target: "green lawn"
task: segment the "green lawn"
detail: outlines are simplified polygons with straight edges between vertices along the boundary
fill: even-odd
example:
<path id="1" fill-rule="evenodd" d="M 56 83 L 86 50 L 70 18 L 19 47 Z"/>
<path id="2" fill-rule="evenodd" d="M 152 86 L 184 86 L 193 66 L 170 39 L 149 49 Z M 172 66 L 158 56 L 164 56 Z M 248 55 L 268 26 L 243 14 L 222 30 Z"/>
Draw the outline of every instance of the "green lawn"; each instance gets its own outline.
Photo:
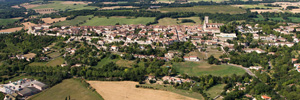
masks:
<path id="1" fill-rule="evenodd" d="M 207 74 L 218 76 L 222 76 L 235 74 L 240 75 L 244 74 L 246 72 L 242 69 L 237 67 L 226 65 L 211 65 L 206 62 L 208 61 L 203 61 L 203 60 L 199 62 L 188 62 L 173 63 L 172 67 L 173 66 L 179 73 L 184 73 L 192 76 L 209 75 Z"/>
<path id="2" fill-rule="evenodd" d="M 82 26 L 93 26 L 108 25 L 115 25 L 116 23 L 123 24 L 144 24 L 144 25 L 150 22 L 154 22 L 154 19 L 156 18 L 152 17 L 142 17 L 134 18 L 118 17 L 109 17 L 107 20 L 107 17 L 95 17 L 92 19 L 87 21 L 86 23 L 82 24 Z"/>
<path id="3" fill-rule="evenodd" d="M 53 52 L 47 55 L 48 56 L 52 57 L 50 58 L 55 58 L 61 55 L 60 54 L 59 52 Z"/>
<path id="4" fill-rule="evenodd" d="M 0 19 L 0 25 L 5 25 L 14 23 L 20 19 Z"/>
<path id="5" fill-rule="evenodd" d="M 30 9 L 38 9 L 49 8 L 53 8 L 53 9 L 62 11 L 69 10 L 75 10 L 90 9 L 94 9 L 99 7 L 88 6 L 87 4 L 75 4 L 77 5 L 71 4 L 62 4 L 63 1 L 51 1 L 52 3 L 47 4 L 32 8 Z"/>
<path id="6" fill-rule="evenodd" d="M 111 59 L 108 57 L 101 59 L 100 63 L 99 61 L 98 64 L 95 66 L 92 67 L 102 67 L 102 66 L 107 64 L 111 62 L 113 62 L 117 64 L 118 66 L 125 67 L 130 67 L 134 64 L 136 63 L 133 61 L 121 59 L 117 58 L 118 59 Z"/>
<path id="7" fill-rule="evenodd" d="M 79 16 L 71 20 L 67 20 L 57 23 L 53 24 L 55 25 L 68 26 L 69 25 L 73 26 L 80 25 L 82 23 L 83 23 L 90 18 L 94 17 L 92 16 L 94 15 L 88 15 L 86 16 Z"/>
<path id="8" fill-rule="evenodd" d="M 89 89 L 82 84 L 79 80 L 71 79 L 65 79 L 67 80 L 63 80 L 63 82 L 56 85 L 40 93 L 33 96 L 30 100 L 65 100 L 66 97 L 70 96 L 71 100 L 103 100 L 103 98 L 95 91 L 91 91 L 93 90 Z"/>
<path id="9" fill-rule="evenodd" d="M 202 22 L 199 17 L 188 17 L 186 18 L 178 18 L 178 20 L 174 18 L 163 18 L 157 21 L 159 22 L 158 25 L 195 25 L 203 23 Z M 197 23 L 181 23 L 181 19 L 182 21 L 184 19 L 190 19 L 196 22 Z"/>
<path id="10" fill-rule="evenodd" d="M 258 18 L 253 18 L 257 21 L 265 20 L 265 18 L 261 15 L 257 15 Z"/>
<path id="11" fill-rule="evenodd" d="M 200 100 L 204 100 L 203 96 L 199 93 L 194 92 L 185 90 L 177 89 L 176 89 L 173 87 L 168 85 L 164 86 L 165 85 L 151 84 L 142 84 L 142 86 L 150 86 L 154 88 L 158 88 L 157 89 L 171 92 L 185 96 L 193 98 Z"/>
<path id="12" fill-rule="evenodd" d="M 298 23 L 299 21 L 300 23 L 300 17 L 287 17 L 292 20 L 292 22 Z"/>
<path id="13" fill-rule="evenodd" d="M 285 21 L 283 18 L 279 17 L 272 17 L 274 18 L 269 18 L 270 20 L 277 21 Z"/>
<path id="14" fill-rule="evenodd" d="M 241 5 L 238 7 L 247 8 L 266 8 L 264 9 L 269 8 L 273 8 L 271 9 L 277 8 L 277 9 L 281 7 L 269 7 L 262 4 L 254 4 L 252 5 Z"/>
<path id="15" fill-rule="evenodd" d="M 226 84 L 219 84 L 217 85 L 216 85 L 210 88 L 206 91 L 207 95 L 212 98 L 216 97 L 216 96 L 221 94 L 223 90 L 224 86 L 226 86 Z"/>
<path id="16" fill-rule="evenodd" d="M 51 60 L 48 62 L 33 62 L 28 65 L 30 66 L 57 66 L 58 65 L 59 66 L 64 63 L 64 59 L 62 57 L 58 57 L 58 58 L 53 59 L 55 60 Z"/>
<path id="17" fill-rule="evenodd" d="M 243 9 L 240 9 L 240 8 L 227 5 L 223 5 L 219 6 L 219 5 L 217 6 L 202 6 L 186 7 L 182 7 L 166 8 L 161 8 L 160 10 L 164 12 L 187 12 L 204 13 L 221 13 L 234 14 L 238 14 L 245 13 L 247 12 Z"/>

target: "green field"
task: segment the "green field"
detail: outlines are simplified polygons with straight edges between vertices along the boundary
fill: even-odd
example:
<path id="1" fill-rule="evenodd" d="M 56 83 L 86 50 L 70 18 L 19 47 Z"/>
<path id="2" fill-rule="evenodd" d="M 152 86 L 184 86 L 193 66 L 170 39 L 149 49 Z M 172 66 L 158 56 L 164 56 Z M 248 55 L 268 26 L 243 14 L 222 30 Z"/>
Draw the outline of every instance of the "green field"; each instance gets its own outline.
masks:
<path id="1" fill-rule="evenodd" d="M 222 76 L 235 74 L 240 75 L 244 74 L 246 72 L 242 69 L 237 67 L 226 65 L 211 65 L 206 62 L 208 61 L 192 62 L 186 61 L 188 62 L 173 63 L 172 67 L 173 66 L 179 73 L 184 73 L 192 76 L 209 75 L 207 74 L 218 76 Z"/>
<path id="2" fill-rule="evenodd" d="M 217 85 L 216 85 L 210 88 L 206 91 L 207 95 L 212 98 L 216 97 L 216 96 L 221 94 L 223 90 L 224 86 L 226 86 L 226 84 L 219 84 Z"/>
<path id="3" fill-rule="evenodd" d="M 20 19 L 0 19 L 0 25 L 5 25 L 14 23 Z"/>
<path id="4" fill-rule="evenodd" d="M 173 18 L 163 18 L 157 21 L 159 22 L 158 25 L 192 25 L 201 24 L 202 22 L 199 17 L 186 17 L 188 18 L 178 18 L 178 20 Z M 196 22 L 197 23 L 181 23 L 181 20 L 183 19 L 190 19 Z"/>
<path id="5" fill-rule="evenodd" d="M 269 8 L 274 9 L 275 8 L 279 9 L 281 7 L 269 7 L 262 4 L 254 4 L 252 5 L 238 5 L 238 7 L 247 8 L 265 8 L 265 9 Z M 232 5 L 235 6 L 237 5 Z"/>
<path id="6" fill-rule="evenodd" d="M 265 18 L 261 15 L 257 15 L 258 18 L 254 18 L 254 20 L 258 21 L 265 20 Z"/>
<path id="7" fill-rule="evenodd" d="M 274 18 L 269 18 L 269 20 L 278 21 L 285 21 L 283 18 L 279 17 L 272 17 Z"/>
<path id="8" fill-rule="evenodd" d="M 55 23 L 54 25 L 66 26 L 71 25 L 72 26 L 76 26 L 80 24 L 81 23 L 83 23 L 90 18 L 94 17 L 92 16 L 94 15 L 89 15 L 85 16 L 79 16 L 71 20 L 61 21 L 63 22 Z"/>
<path id="9" fill-rule="evenodd" d="M 51 60 L 48 62 L 34 62 L 29 64 L 29 66 L 59 66 L 64 63 L 64 59 L 61 57 L 57 57 L 59 58 L 56 58 L 52 60 Z"/>
<path id="10" fill-rule="evenodd" d="M 82 24 L 82 26 L 93 26 L 108 25 L 115 25 L 117 23 L 121 24 L 119 25 L 124 24 L 144 24 L 144 25 L 150 22 L 154 22 L 154 19 L 156 18 L 152 17 L 142 17 L 134 18 L 118 17 L 109 17 L 108 19 L 105 17 L 95 17 L 92 19 L 87 21 L 86 23 Z"/>
<path id="11" fill-rule="evenodd" d="M 299 21 L 300 23 L 300 18 L 298 17 L 287 17 L 292 20 L 292 22 L 298 23 Z"/>
<path id="12" fill-rule="evenodd" d="M 160 11 L 165 12 L 187 12 L 204 13 L 221 13 L 234 14 L 238 14 L 245 13 L 247 12 L 243 9 L 240 9 L 240 8 L 227 5 L 223 5 L 221 6 L 202 6 L 186 7 L 182 7 L 166 8 L 161 8 Z"/>
<path id="13" fill-rule="evenodd" d="M 150 86 L 159 90 L 162 90 L 171 92 L 185 96 L 198 99 L 199 100 L 204 100 L 203 96 L 199 93 L 194 92 L 185 90 L 177 89 L 174 88 L 174 87 L 166 85 L 164 86 L 165 85 L 153 84 L 142 84 L 142 86 Z"/>
<path id="14" fill-rule="evenodd" d="M 58 52 L 53 52 L 47 55 L 48 56 L 52 58 L 55 58 L 60 56 L 60 53 Z"/>
<path id="15" fill-rule="evenodd" d="M 92 67 L 102 67 L 102 66 L 107 64 L 111 62 L 113 62 L 117 64 L 118 66 L 125 67 L 130 67 L 134 64 L 136 63 L 133 61 L 126 60 L 117 58 L 118 59 L 111 59 L 107 57 L 102 59 L 100 60 L 102 61 L 98 62 L 99 63 L 95 66 Z"/>
<path id="16" fill-rule="evenodd" d="M 63 80 L 63 82 L 56 85 L 40 93 L 33 96 L 30 100 L 65 100 L 66 97 L 70 96 L 71 100 L 103 100 L 103 98 L 96 92 L 89 89 L 82 84 L 79 80 L 71 79 L 65 79 L 67 80 Z"/>
<path id="17" fill-rule="evenodd" d="M 75 10 L 90 9 L 94 9 L 99 7 L 87 6 L 87 4 L 75 4 L 77 5 L 71 4 L 62 4 L 63 1 L 51 1 L 52 3 L 47 4 L 32 8 L 30 9 L 39 9 L 48 8 L 52 8 L 56 10 L 62 11 L 69 10 Z"/>

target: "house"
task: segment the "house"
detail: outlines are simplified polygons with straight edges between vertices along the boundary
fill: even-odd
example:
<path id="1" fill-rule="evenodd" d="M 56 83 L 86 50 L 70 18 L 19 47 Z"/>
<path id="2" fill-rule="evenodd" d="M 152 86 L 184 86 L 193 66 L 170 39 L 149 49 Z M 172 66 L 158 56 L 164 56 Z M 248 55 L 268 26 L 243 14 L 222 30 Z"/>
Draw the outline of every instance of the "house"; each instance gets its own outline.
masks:
<path id="1" fill-rule="evenodd" d="M 183 57 L 185 61 L 200 61 L 200 59 L 196 56 L 187 56 Z"/>
<path id="2" fill-rule="evenodd" d="M 247 48 L 243 50 L 247 53 L 255 52 L 260 53 L 265 53 L 265 51 L 259 48 Z"/>
<path id="3" fill-rule="evenodd" d="M 250 66 L 249 69 L 253 69 L 258 70 L 262 68 L 261 66 Z"/>
<path id="4" fill-rule="evenodd" d="M 18 92 L 18 94 L 21 96 L 25 96 L 23 97 L 27 96 L 30 96 L 40 92 L 40 90 L 36 88 L 32 87 L 27 87 L 25 88 Z"/>
<path id="5" fill-rule="evenodd" d="M 112 47 L 111 45 L 111 51 L 118 51 L 118 47 L 113 45 Z"/>
<path id="6" fill-rule="evenodd" d="M 292 63 L 296 63 L 298 59 L 294 58 L 292 58 Z"/>
<path id="7" fill-rule="evenodd" d="M 271 100 L 271 97 L 264 95 L 262 95 L 261 98 L 265 100 Z"/>

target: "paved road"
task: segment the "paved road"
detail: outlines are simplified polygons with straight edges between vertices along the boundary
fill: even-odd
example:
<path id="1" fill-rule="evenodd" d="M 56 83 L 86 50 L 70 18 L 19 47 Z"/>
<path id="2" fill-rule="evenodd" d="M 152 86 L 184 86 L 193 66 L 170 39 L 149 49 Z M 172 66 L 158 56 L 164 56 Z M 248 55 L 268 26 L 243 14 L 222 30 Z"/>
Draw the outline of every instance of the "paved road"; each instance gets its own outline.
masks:
<path id="1" fill-rule="evenodd" d="M 248 74 L 257 78 L 257 77 L 254 73 L 253 74 L 249 68 L 242 67 L 241 65 L 231 64 L 227 64 L 230 65 L 235 66 L 241 68 L 245 70 Z"/>

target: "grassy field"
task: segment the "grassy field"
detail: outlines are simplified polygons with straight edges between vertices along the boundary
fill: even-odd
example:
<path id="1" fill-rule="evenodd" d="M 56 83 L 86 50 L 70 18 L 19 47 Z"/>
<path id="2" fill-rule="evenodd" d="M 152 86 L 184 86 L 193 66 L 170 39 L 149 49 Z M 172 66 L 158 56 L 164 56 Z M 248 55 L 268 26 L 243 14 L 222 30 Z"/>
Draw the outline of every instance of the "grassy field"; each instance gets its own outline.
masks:
<path id="1" fill-rule="evenodd" d="M 47 55 L 48 56 L 52 57 L 50 58 L 55 58 L 60 56 L 60 53 L 58 52 L 53 52 Z"/>
<path id="2" fill-rule="evenodd" d="M 29 66 L 55 66 L 60 65 L 64 63 L 64 59 L 62 57 L 58 57 L 58 58 L 53 59 L 55 60 L 51 60 L 48 62 L 34 62 L 29 64 Z"/>
<path id="3" fill-rule="evenodd" d="M 172 67 L 173 66 L 179 73 L 184 73 L 192 76 L 209 75 L 222 76 L 235 74 L 240 75 L 244 74 L 246 72 L 242 69 L 237 67 L 226 65 L 211 65 L 206 62 L 208 61 L 202 61 L 198 62 L 187 62 L 173 63 Z"/>
<path id="4" fill-rule="evenodd" d="M 252 5 L 231 5 L 235 7 L 249 8 L 266 8 L 264 9 L 269 8 L 273 9 L 277 8 L 277 9 L 281 7 L 269 7 L 262 4 L 254 4 Z"/>
<path id="5" fill-rule="evenodd" d="M 178 20 L 173 18 L 164 18 L 157 21 L 159 22 L 158 25 L 190 25 L 201 24 L 202 22 L 199 17 L 188 17 L 186 18 L 178 18 Z M 190 19 L 196 22 L 197 23 L 181 23 L 181 19 L 182 21 L 184 19 Z"/>
<path id="6" fill-rule="evenodd" d="M 178 94 L 193 98 L 200 99 L 198 100 L 202 100 L 204 99 L 202 95 L 199 93 L 194 92 L 185 90 L 175 89 L 174 87 L 166 85 L 167 86 L 156 84 L 142 84 L 142 86 L 150 86 L 154 88 L 156 88 L 160 90 L 168 91 Z"/>
<path id="7" fill-rule="evenodd" d="M 216 85 L 210 88 L 206 91 L 207 95 L 212 98 L 216 97 L 216 96 L 221 94 L 223 90 L 224 86 L 226 86 L 226 84 L 219 84 L 217 85 Z"/>
<path id="8" fill-rule="evenodd" d="M 95 17 L 92 19 L 87 21 L 86 23 L 82 24 L 82 26 L 92 26 L 107 25 L 115 25 L 116 23 L 123 24 L 144 24 L 144 25 L 150 22 L 153 22 L 155 18 L 153 17 L 142 17 L 134 18 L 118 17 L 109 17 L 108 19 L 105 17 Z"/>
<path id="9" fill-rule="evenodd" d="M 262 15 L 257 15 L 258 18 L 254 18 L 254 20 L 258 21 L 262 20 L 266 20 L 265 19 Z"/>
<path id="10" fill-rule="evenodd" d="M 64 26 L 68 25 L 75 26 L 81 24 L 79 23 L 84 23 L 84 21 L 88 20 L 88 19 L 93 17 L 93 15 L 88 15 L 86 16 L 79 16 L 71 20 L 61 21 L 63 22 L 56 23 L 53 25 L 59 25 Z"/>
<path id="11" fill-rule="evenodd" d="M 70 96 L 71 100 L 103 100 L 103 99 L 98 93 L 94 92 L 83 85 L 79 80 L 71 79 L 65 79 L 67 80 L 63 80 L 63 82 L 56 85 L 40 93 L 33 96 L 30 100 L 63 100 L 67 97 Z"/>
<path id="12" fill-rule="evenodd" d="M 5 25 L 14 23 L 20 19 L 0 19 L 0 25 Z"/>
<path id="13" fill-rule="evenodd" d="M 296 17 L 287 17 L 293 21 L 291 22 L 296 22 L 294 23 L 300 22 L 300 18 Z"/>
<path id="14" fill-rule="evenodd" d="M 63 4 L 63 1 L 50 1 L 54 3 L 51 3 L 47 4 L 32 8 L 33 9 L 38 9 L 49 8 L 53 8 L 53 9 L 62 11 L 69 10 L 75 10 L 90 9 L 94 9 L 99 7 L 87 6 L 87 4 L 75 4 L 77 5 L 71 4 Z"/>
<path id="15" fill-rule="evenodd" d="M 208 48 L 207 47 L 206 52 L 200 52 L 197 50 L 193 51 L 186 55 L 187 56 L 196 56 L 201 59 L 206 59 L 210 56 L 212 55 L 216 58 L 218 58 L 224 53 L 221 51 L 217 51 L 219 50 L 212 48 L 214 49 L 210 48 Z"/>
<path id="16" fill-rule="evenodd" d="M 111 59 L 107 57 L 102 59 L 100 60 L 102 61 L 98 62 L 99 63 L 95 66 L 92 67 L 102 67 L 102 66 L 107 64 L 111 62 L 113 62 L 117 64 L 119 66 L 126 67 L 130 67 L 134 64 L 136 63 L 133 61 L 121 59 L 116 58 L 118 59 Z"/>
<path id="17" fill-rule="evenodd" d="M 277 21 L 285 21 L 283 18 L 279 17 L 272 17 L 274 18 L 269 18 L 270 20 Z"/>
<path id="18" fill-rule="evenodd" d="M 227 5 L 223 5 L 225 6 L 200 6 L 188 7 L 184 7 L 168 8 L 161 8 L 160 11 L 167 12 L 187 12 L 204 13 L 219 13 L 236 14 L 245 13 L 247 12 L 243 9 L 240 9 L 240 8 Z"/>

